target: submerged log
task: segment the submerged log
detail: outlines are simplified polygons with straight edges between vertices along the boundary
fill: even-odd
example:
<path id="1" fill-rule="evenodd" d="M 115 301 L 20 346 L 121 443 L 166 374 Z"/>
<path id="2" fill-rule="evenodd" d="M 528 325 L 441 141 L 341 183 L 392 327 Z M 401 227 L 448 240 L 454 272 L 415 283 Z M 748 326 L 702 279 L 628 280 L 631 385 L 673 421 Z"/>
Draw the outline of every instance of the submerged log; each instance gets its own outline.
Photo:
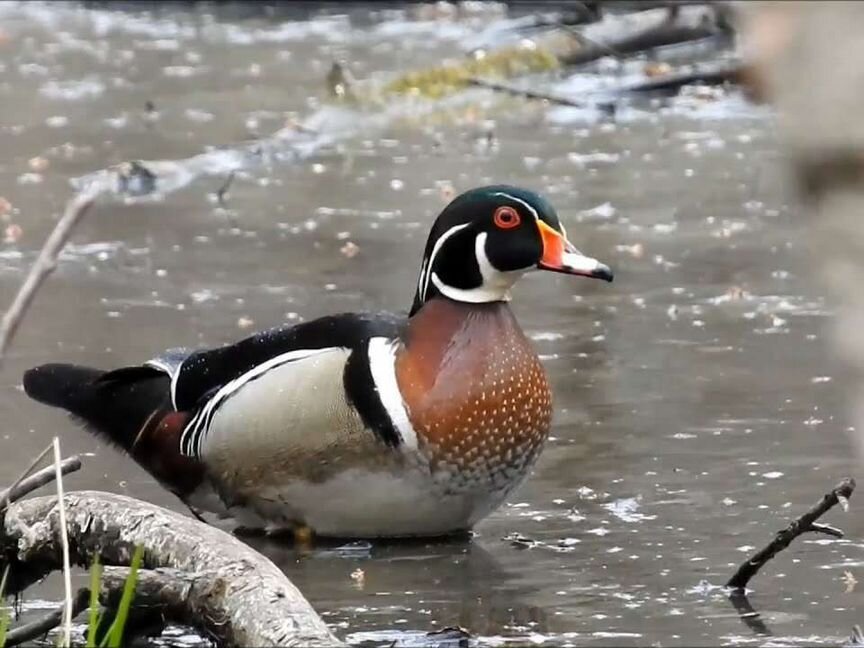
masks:
<path id="1" fill-rule="evenodd" d="M 678 92 L 683 86 L 697 84 L 702 85 L 721 85 L 729 83 L 737 83 L 745 73 L 745 68 L 739 63 L 712 65 L 681 73 L 675 73 L 651 79 L 615 90 L 616 93 L 626 94 L 649 93 L 656 93 L 673 94 Z"/>
<path id="2" fill-rule="evenodd" d="M 163 603 L 176 619 L 198 627 L 224 645 L 285 646 L 335 646 L 342 645 L 298 590 L 271 561 L 231 535 L 185 516 L 142 501 L 116 494 L 85 491 L 69 493 L 64 498 L 72 563 L 88 566 L 97 555 L 103 564 L 127 565 L 136 546 L 144 547 L 144 567 L 154 572 L 142 571 L 142 594 L 151 600 L 160 592 L 167 593 Z M 32 574 L 44 574 L 62 568 L 57 496 L 45 496 L 11 504 L 7 510 L 0 534 L 0 544 L 14 571 L 19 565 Z M 117 573 L 106 569 L 106 587 L 109 591 Z M 171 584 L 169 576 L 186 575 Z M 157 571 L 163 568 L 176 571 Z"/>
<path id="3" fill-rule="evenodd" d="M 681 6 L 668 9 L 655 9 L 608 18 L 603 21 L 586 27 L 578 33 L 577 38 L 582 37 L 583 46 L 573 52 L 560 57 L 560 63 L 567 66 L 582 65 L 607 56 L 625 57 L 656 48 L 703 39 L 730 31 L 726 13 L 713 6 Z"/>

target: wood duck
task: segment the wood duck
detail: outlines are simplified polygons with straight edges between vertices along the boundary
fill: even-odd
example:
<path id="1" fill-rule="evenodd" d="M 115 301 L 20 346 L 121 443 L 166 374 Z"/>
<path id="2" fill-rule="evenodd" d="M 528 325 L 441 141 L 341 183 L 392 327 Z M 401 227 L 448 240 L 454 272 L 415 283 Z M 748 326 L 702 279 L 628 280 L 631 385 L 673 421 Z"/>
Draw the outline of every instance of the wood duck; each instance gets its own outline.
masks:
<path id="1" fill-rule="evenodd" d="M 208 350 L 173 349 L 141 365 L 107 371 L 66 364 L 48 364 L 26 371 L 23 381 L 27 395 L 43 403 L 65 409 L 94 433 L 120 447 L 198 514 L 230 517 L 240 526 L 276 529 L 307 528 L 322 536 L 351 537 L 435 536 L 466 531 L 501 504 L 526 475 L 549 433 L 552 413 L 551 394 L 544 369 L 508 307 L 511 286 L 527 271 L 538 269 L 612 281 L 611 268 L 584 255 L 570 243 L 552 205 L 534 192 L 502 184 L 473 189 L 455 198 L 436 219 L 426 245 L 410 316 L 346 313 L 264 331 L 230 345 Z"/>

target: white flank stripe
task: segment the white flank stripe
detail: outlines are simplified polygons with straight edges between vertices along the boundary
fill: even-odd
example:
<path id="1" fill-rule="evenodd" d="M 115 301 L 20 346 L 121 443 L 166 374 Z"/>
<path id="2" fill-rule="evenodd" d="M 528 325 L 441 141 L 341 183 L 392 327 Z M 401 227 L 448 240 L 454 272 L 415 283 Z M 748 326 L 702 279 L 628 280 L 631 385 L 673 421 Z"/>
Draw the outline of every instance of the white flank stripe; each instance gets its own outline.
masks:
<path id="1" fill-rule="evenodd" d="M 418 445 L 417 436 L 410 419 L 397 382 L 395 366 L 395 350 L 393 341 L 384 337 L 374 337 L 369 340 L 368 352 L 370 364 L 370 372 L 383 406 L 400 435 L 406 449 L 416 449 Z"/>
<path id="2" fill-rule="evenodd" d="M 270 370 L 287 363 L 330 351 L 334 347 L 326 347 L 312 350 L 306 349 L 295 350 L 274 357 L 248 371 L 221 387 L 187 425 L 182 434 L 180 444 L 182 453 L 187 455 L 200 457 L 203 444 L 206 438 L 207 429 L 218 407 L 246 384 Z"/>

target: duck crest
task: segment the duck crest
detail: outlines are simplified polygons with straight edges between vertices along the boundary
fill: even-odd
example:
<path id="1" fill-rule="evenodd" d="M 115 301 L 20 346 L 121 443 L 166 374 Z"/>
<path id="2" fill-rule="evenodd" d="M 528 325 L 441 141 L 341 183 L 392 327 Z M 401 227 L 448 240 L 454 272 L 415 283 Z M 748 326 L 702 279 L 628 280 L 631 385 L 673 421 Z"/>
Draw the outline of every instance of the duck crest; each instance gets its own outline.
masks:
<path id="1" fill-rule="evenodd" d="M 476 480 L 487 481 L 494 489 L 512 484 L 514 474 L 524 472 L 536 456 L 549 433 L 551 421 L 551 393 L 545 372 L 536 354 L 506 303 L 466 304 L 439 298 L 429 302 L 411 319 L 404 338 L 405 346 L 396 358 L 396 377 L 417 436 L 420 449 L 427 457 L 433 470 L 444 472 L 457 489 L 476 486 Z"/>

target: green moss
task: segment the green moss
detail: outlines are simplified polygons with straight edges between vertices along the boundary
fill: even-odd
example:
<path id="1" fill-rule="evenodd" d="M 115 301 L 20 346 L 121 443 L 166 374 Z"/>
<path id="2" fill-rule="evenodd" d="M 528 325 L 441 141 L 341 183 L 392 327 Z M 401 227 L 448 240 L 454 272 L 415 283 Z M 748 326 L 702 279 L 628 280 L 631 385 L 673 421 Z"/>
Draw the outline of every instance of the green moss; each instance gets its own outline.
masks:
<path id="1" fill-rule="evenodd" d="M 530 49 L 519 47 L 514 47 L 497 51 L 480 57 L 405 74 L 386 84 L 382 90 L 382 94 L 406 94 L 434 99 L 440 98 L 467 86 L 471 78 L 477 77 L 490 78 L 509 78 L 519 75 L 547 71 L 557 68 L 559 64 L 558 58 L 548 51 L 541 48 Z"/>

